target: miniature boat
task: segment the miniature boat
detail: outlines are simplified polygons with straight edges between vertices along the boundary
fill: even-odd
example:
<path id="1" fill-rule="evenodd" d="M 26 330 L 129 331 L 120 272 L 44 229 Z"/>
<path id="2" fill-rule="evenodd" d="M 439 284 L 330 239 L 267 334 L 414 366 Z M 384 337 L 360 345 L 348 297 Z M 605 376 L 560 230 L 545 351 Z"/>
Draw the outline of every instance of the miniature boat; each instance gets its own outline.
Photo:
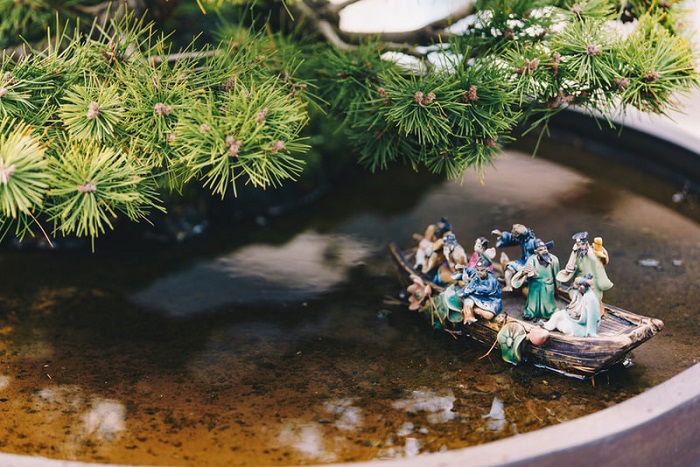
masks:
<path id="1" fill-rule="evenodd" d="M 630 351 L 646 341 L 663 329 L 664 323 L 660 320 L 639 315 L 604 303 L 604 310 L 597 337 L 577 337 L 565 335 L 557 331 L 550 332 L 546 341 L 540 345 L 535 345 L 527 339 L 522 339 L 518 357 L 538 367 L 544 368 L 564 375 L 581 379 L 586 379 L 605 371 L 625 360 Z M 528 335 L 535 329 L 543 329 L 536 324 L 522 319 L 526 296 L 517 292 L 503 292 L 503 310 L 497 317 L 490 321 L 482 319 L 473 324 L 451 323 L 449 332 L 453 334 L 465 335 L 487 346 L 492 346 L 497 340 L 497 336 L 507 323 L 517 323 L 509 326 L 521 326 Z M 428 276 L 415 270 L 412 265 L 416 249 L 402 251 L 392 243 L 389 248 L 403 282 L 410 285 L 413 281 L 412 276 L 421 278 L 424 283 L 430 286 L 435 296 L 446 289 L 431 281 Z M 561 289 L 556 293 L 557 308 L 563 308 L 570 302 L 567 292 Z M 432 314 L 424 309 L 420 311 L 430 320 L 434 319 Z"/>

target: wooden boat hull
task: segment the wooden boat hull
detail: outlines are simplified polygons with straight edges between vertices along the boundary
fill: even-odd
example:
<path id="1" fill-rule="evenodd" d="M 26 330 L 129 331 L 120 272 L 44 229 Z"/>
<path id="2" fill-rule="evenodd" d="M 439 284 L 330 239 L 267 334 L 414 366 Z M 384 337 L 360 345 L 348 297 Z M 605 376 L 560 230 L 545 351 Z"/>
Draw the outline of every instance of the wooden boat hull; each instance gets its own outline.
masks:
<path id="1" fill-rule="evenodd" d="M 599 337 L 579 337 L 567 336 L 558 332 L 552 332 L 545 345 L 535 346 L 526 340 L 522 349 L 523 360 L 537 366 L 576 378 L 585 379 L 607 370 L 614 365 L 624 360 L 630 351 L 649 339 L 663 329 L 663 321 L 639 315 L 604 303 L 605 310 L 599 331 Z M 498 333 L 505 322 L 515 321 L 522 325 L 528 333 L 537 326 L 530 322 L 521 319 L 526 297 L 516 292 L 503 294 L 504 308 L 500 316 L 491 321 L 480 320 L 471 325 L 455 324 L 452 330 L 459 334 L 463 334 L 489 347 L 494 344 Z M 403 282 L 407 285 L 412 282 L 411 276 L 415 274 L 431 285 L 435 293 L 442 292 L 443 288 L 432 282 L 424 275 L 413 269 L 411 262 L 412 251 L 404 252 L 392 244 L 389 248 Z M 569 300 L 565 291 L 560 290 L 556 299 L 564 307 Z"/>

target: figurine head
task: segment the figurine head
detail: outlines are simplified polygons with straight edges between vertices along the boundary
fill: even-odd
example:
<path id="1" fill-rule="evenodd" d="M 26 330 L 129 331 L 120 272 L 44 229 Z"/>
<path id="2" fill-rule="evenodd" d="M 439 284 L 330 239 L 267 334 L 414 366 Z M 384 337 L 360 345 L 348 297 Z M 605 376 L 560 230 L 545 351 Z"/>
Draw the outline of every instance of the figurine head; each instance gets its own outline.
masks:
<path id="1" fill-rule="evenodd" d="M 475 252 L 483 254 L 488 248 L 489 244 L 489 240 L 484 237 L 480 237 L 476 239 L 474 246 L 474 250 Z"/>
<path id="2" fill-rule="evenodd" d="M 444 244 L 451 252 L 458 245 L 456 237 L 453 233 L 447 233 L 444 237 Z"/>
<path id="3" fill-rule="evenodd" d="M 532 231 L 525 226 L 521 224 L 513 224 L 511 232 L 512 235 L 519 238 L 526 238 L 532 235 Z"/>
<path id="4" fill-rule="evenodd" d="M 577 289 L 581 295 L 585 294 L 593 284 L 593 276 L 589 273 L 575 279 L 574 285 Z"/>
<path id="5" fill-rule="evenodd" d="M 484 279 L 488 276 L 489 270 L 492 264 L 488 258 L 483 257 L 479 259 L 476 265 L 476 274 L 479 279 Z"/>
<path id="6" fill-rule="evenodd" d="M 551 264 L 552 260 L 548 250 L 547 244 L 539 238 L 535 240 L 535 244 L 534 251 L 537 256 L 540 263 L 545 264 Z"/>
<path id="7" fill-rule="evenodd" d="M 444 235 L 452 230 L 452 227 L 446 217 L 441 217 L 439 221 L 436 224 L 436 229 L 435 234 L 438 239 L 443 237 Z"/>
<path id="8" fill-rule="evenodd" d="M 582 231 L 584 232 L 579 232 L 573 235 L 572 238 L 576 243 L 575 246 L 577 250 L 581 256 L 585 256 L 588 250 L 589 245 L 588 236 L 588 232 Z"/>

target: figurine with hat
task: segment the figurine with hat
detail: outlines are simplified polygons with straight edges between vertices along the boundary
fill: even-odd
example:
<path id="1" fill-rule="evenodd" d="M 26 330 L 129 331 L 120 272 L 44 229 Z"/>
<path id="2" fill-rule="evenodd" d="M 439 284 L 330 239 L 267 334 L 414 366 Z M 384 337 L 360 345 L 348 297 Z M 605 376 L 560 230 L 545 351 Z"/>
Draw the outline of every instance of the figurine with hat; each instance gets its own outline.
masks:
<path id="1" fill-rule="evenodd" d="M 572 238 L 575 242 L 569 259 L 565 268 L 559 271 L 556 277 L 558 282 L 565 283 L 569 283 L 579 278 L 589 274 L 592 281 L 590 287 L 597 298 L 601 302 L 603 297 L 603 292 L 612 288 L 613 284 L 609 279 L 605 270 L 604 263 L 589 242 L 588 232 L 583 231 L 573 235 Z M 606 251 L 605 258 L 607 264 L 608 256 Z M 602 238 L 599 244 L 602 245 Z"/>
<path id="2" fill-rule="evenodd" d="M 549 331 L 557 330 L 566 335 L 578 337 L 595 337 L 597 335 L 601 320 L 601 304 L 593 288 L 595 281 L 593 276 L 589 273 L 575 279 L 571 295 L 572 299 L 565 309 L 555 312 L 549 320 L 544 324 L 544 328 Z"/>
<path id="3" fill-rule="evenodd" d="M 501 287 L 499 282 L 494 273 L 489 270 L 492 265 L 491 261 L 486 257 L 481 257 L 477 263 L 475 268 L 470 268 L 466 267 L 454 274 L 451 278 L 462 281 L 466 284 L 458 293 L 462 300 L 463 324 L 471 324 L 477 321 L 477 316 L 487 320 L 491 320 L 502 311 L 503 305 L 501 295 Z"/>
<path id="4" fill-rule="evenodd" d="M 548 319 L 556 310 L 555 296 L 556 284 L 556 277 L 559 270 L 559 261 L 557 257 L 549 252 L 547 244 L 539 238 L 534 241 L 534 253 L 528 259 L 523 267 L 512 277 L 511 284 L 513 288 L 519 288 L 527 282 L 528 288 L 528 295 L 526 304 L 523 314 L 523 319 L 530 320 L 539 318 Z"/>
<path id="5" fill-rule="evenodd" d="M 513 224 L 510 232 L 494 229 L 491 233 L 497 237 L 496 248 L 502 248 L 512 246 L 521 246 L 521 257 L 507 263 L 504 271 L 505 281 L 504 291 L 512 291 L 511 282 L 513 275 L 519 271 L 525 264 L 527 260 L 534 251 L 536 238 L 533 230 L 522 224 Z M 553 244 L 547 244 L 548 248 L 552 248 Z"/>

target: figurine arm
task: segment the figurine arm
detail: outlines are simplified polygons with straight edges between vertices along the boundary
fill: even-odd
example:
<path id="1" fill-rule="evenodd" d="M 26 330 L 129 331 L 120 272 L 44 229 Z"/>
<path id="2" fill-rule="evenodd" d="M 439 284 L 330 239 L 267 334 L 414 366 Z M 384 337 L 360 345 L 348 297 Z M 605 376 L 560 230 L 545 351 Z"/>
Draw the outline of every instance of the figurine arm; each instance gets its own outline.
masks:
<path id="1" fill-rule="evenodd" d="M 529 273 L 535 269 L 535 265 L 534 263 L 535 259 L 532 255 L 527 261 L 525 266 L 518 271 L 513 276 L 511 280 L 511 286 L 514 288 L 520 288 L 524 284 L 528 277 Z"/>
<path id="2" fill-rule="evenodd" d="M 502 232 L 502 233 L 497 241 L 496 246 L 498 248 L 513 246 L 518 244 L 518 243 L 510 232 Z"/>
<path id="3" fill-rule="evenodd" d="M 565 268 L 565 269 L 559 271 L 556 276 L 557 281 L 564 283 L 569 282 L 573 277 L 576 271 L 576 251 L 572 251 L 572 252 Z"/>
<path id="4" fill-rule="evenodd" d="M 498 291 L 498 283 L 495 277 L 491 277 L 491 280 L 485 281 L 482 282 L 472 289 L 472 293 L 479 295 L 486 296 L 495 295 Z"/>

